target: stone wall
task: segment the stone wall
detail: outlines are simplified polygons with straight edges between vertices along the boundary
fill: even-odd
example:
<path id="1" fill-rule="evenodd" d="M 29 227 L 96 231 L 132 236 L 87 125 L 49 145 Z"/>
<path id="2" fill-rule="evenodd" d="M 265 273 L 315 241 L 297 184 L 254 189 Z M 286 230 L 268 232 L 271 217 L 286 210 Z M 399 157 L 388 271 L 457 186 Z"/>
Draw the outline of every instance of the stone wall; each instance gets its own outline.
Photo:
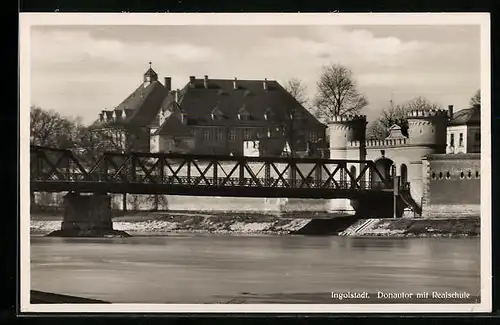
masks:
<path id="1" fill-rule="evenodd" d="M 423 161 L 423 171 L 425 174 L 423 206 L 423 217 L 445 217 L 468 216 L 480 216 L 480 197 L 481 193 L 480 170 L 480 154 L 458 154 L 448 155 L 443 154 L 439 155 L 430 155 Z"/>

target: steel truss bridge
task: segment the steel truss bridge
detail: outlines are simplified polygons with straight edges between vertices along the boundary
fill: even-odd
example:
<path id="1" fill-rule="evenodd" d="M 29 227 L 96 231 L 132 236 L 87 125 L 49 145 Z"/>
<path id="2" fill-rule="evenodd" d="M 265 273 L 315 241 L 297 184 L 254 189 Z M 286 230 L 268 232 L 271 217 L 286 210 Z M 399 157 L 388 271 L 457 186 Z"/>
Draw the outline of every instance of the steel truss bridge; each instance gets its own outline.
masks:
<path id="1" fill-rule="evenodd" d="M 348 198 L 353 199 L 367 195 L 381 194 L 385 197 L 394 190 L 393 180 L 382 171 L 377 169 L 373 161 L 319 159 L 313 158 L 288 158 L 244 157 L 205 155 L 191 155 L 171 153 L 127 153 L 107 152 L 101 155 L 93 166 L 86 165 L 70 150 L 36 146 L 31 146 L 30 165 L 30 181 L 31 191 L 38 192 L 114 193 L 207 196 L 314 198 Z M 359 165 L 359 175 L 352 175 L 348 167 L 353 164 Z"/>

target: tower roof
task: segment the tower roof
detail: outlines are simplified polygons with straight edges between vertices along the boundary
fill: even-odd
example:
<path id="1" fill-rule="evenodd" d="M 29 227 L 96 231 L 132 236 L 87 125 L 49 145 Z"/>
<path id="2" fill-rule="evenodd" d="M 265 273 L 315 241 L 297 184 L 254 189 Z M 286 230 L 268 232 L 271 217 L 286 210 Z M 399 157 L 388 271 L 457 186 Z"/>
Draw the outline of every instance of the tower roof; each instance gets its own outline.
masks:
<path id="1" fill-rule="evenodd" d="M 156 72 L 150 67 L 145 73 L 144 76 L 149 76 L 154 77 L 158 76 Z"/>
<path id="2" fill-rule="evenodd" d="M 149 62 L 149 69 L 145 72 L 144 76 L 158 77 L 156 76 L 158 76 L 156 72 L 152 69 L 151 64 L 152 66 L 152 62 Z"/>

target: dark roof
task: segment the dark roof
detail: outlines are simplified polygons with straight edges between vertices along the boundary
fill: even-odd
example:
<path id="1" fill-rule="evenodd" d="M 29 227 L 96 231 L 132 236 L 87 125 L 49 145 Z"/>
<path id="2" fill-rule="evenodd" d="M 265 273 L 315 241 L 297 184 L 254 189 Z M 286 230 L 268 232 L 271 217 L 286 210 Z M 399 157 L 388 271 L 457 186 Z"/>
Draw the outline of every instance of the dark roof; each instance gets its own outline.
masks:
<path id="1" fill-rule="evenodd" d="M 187 137 L 192 136 L 190 128 L 185 125 L 181 120 L 181 118 L 178 113 L 174 113 L 167 117 L 165 121 L 162 125 L 154 134 L 155 135 L 159 134 L 162 135 L 164 134 L 169 135 L 183 137 Z"/>
<path id="2" fill-rule="evenodd" d="M 158 76 L 156 72 L 150 67 L 146 72 L 144 75 L 145 76 L 157 77 Z"/>
<path id="3" fill-rule="evenodd" d="M 205 89 L 203 79 L 194 79 L 193 86 L 189 83 L 178 93 L 178 108 L 174 104 L 175 92 L 171 92 L 162 104 L 162 110 L 177 111 L 181 108 L 185 113 L 189 125 L 208 125 L 212 126 L 232 124 L 241 126 L 248 125 L 276 125 L 278 121 L 287 120 L 289 115 L 288 111 L 291 107 L 296 109 L 296 116 L 302 119 L 303 123 L 308 124 L 312 127 L 324 126 L 289 94 L 277 81 L 267 80 L 267 91 L 263 85 L 264 80 L 237 80 L 238 89 L 233 88 L 233 79 L 209 79 Z M 211 112 L 216 106 L 222 113 L 222 119 L 211 119 Z M 248 120 L 238 120 L 238 114 L 245 110 L 251 115 Z M 265 118 L 265 111 L 272 111 L 270 120 Z"/>
<path id="4" fill-rule="evenodd" d="M 449 123 L 449 125 L 480 125 L 480 106 L 473 106 L 473 107 L 466 109 L 461 110 L 453 114 L 453 117 Z"/>
<path id="5" fill-rule="evenodd" d="M 205 89 L 204 79 L 195 79 L 189 81 L 177 94 L 178 102 L 175 102 L 176 91 L 168 91 L 159 81 L 154 81 L 145 88 L 143 83 L 112 111 L 104 111 L 110 121 L 114 111 L 117 118 L 112 122 L 103 123 L 98 120 L 94 123 L 94 127 L 123 125 L 127 127 L 143 127 L 158 126 L 158 112 L 168 110 L 174 113 L 184 113 L 187 120 L 187 125 L 201 125 L 214 126 L 221 125 L 265 127 L 283 123 L 289 119 L 289 109 L 295 109 L 295 122 L 308 128 L 327 127 L 320 122 L 288 93 L 277 81 L 267 80 L 267 90 L 264 86 L 264 80 L 237 80 L 237 89 L 232 88 L 234 80 L 228 79 L 209 79 Z M 223 114 L 214 120 L 211 115 L 216 107 Z M 248 112 L 250 118 L 239 120 L 238 113 Z M 146 73 L 157 75 L 151 68 Z M 161 128 L 165 133 L 167 128 Z"/>
<path id="6" fill-rule="evenodd" d="M 123 101 L 111 111 L 105 111 L 104 113 L 108 115 L 108 120 L 113 118 L 111 117 L 114 111 L 118 117 L 113 123 L 103 123 L 110 126 L 113 124 L 126 124 L 137 127 L 147 126 L 152 123 L 160 110 L 160 106 L 168 92 L 161 83 L 157 81 L 154 81 L 145 88 L 142 84 Z M 125 119 L 121 118 L 123 110 L 126 114 Z M 98 122 L 93 124 L 103 124 Z"/>

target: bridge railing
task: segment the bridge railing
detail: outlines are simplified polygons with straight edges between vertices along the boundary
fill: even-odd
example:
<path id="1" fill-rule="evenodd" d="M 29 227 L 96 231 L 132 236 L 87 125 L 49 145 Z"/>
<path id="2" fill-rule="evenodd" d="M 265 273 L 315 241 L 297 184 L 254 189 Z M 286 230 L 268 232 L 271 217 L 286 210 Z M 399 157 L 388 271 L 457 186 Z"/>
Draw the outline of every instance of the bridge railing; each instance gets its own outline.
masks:
<path id="1" fill-rule="evenodd" d="M 175 186 L 245 187 L 268 188 L 313 188 L 367 190 L 386 190 L 392 188 L 392 182 L 379 172 L 372 161 L 334 160 L 313 158 L 301 159 L 258 157 L 238 157 L 168 154 L 132 153 L 105 153 L 92 168 L 85 169 L 71 151 L 51 148 L 31 147 L 31 179 L 40 182 L 60 182 L 75 183 L 91 182 L 96 183 L 149 184 L 159 184 Z M 361 165 L 359 175 L 352 175 L 348 168 L 348 163 L 355 163 Z"/>

